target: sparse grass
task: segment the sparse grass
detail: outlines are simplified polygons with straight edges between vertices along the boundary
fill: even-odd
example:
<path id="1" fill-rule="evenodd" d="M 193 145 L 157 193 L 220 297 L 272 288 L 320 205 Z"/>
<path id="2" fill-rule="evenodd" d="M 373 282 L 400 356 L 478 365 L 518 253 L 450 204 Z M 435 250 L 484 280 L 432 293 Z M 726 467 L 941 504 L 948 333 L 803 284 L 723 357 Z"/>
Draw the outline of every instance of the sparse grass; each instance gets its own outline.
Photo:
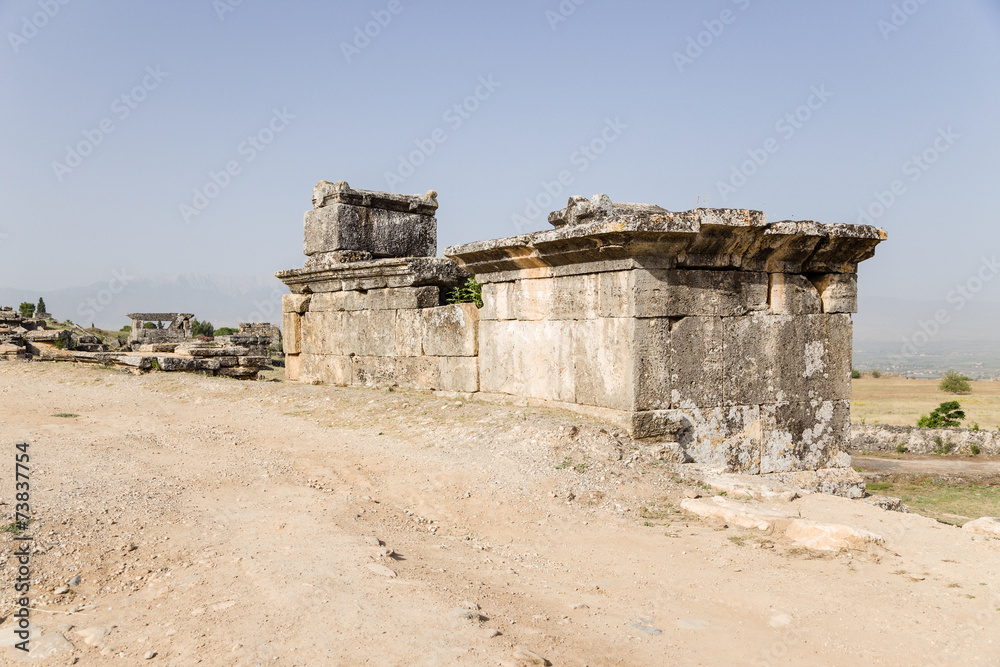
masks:
<path id="1" fill-rule="evenodd" d="M 727 539 L 732 543 L 737 546 L 745 546 L 746 537 L 742 536 L 729 536 Z"/>
<path id="2" fill-rule="evenodd" d="M 25 531 L 29 525 L 33 522 L 34 518 L 29 518 L 26 523 L 20 524 L 13 521 L 5 525 L 0 526 L 0 532 L 9 533 L 15 535 L 19 535 Z"/>
<path id="3" fill-rule="evenodd" d="M 571 457 L 567 456 L 559 463 L 555 467 L 556 470 L 563 469 L 569 468 L 572 464 L 572 460 Z"/>
<path id="4" fill-rule="evenodd" d="M 913 511 L 946 523 L 961 525 L 966 522 L 962 517 L 972 519 L 984 516 L 995 516 L 1000 505 L 1000 478 L 991 478 L 972 482 L 956 481 L 926 476 L 911 476 L 897 475 L 878 482 L 869 482 L 866 486 L 869 491 L 878 491 L 890 496 L 898 497 Z"/>
<path id="5" fill-rule="evenodd" d="M 72 413 L 58 413 L 52 415 L 53 417 L 62 418 L 74 418 L 79 416 L 78 414 Z"/>
<path id="6" fill-rule="evenodd" d="M 865 378 L 852 380 L 851 420 L 855 423 L 861 422 L 908 426 L 915 425 L 921 414 L 928 414 L 942 402 L 955 399 L 953 395 L 942 391 L 938 388 L 938 380 L 911 380 L 884 377 L 879 379 Z M 967 417 L 967 424 L 978 423 L 985 430 L 992 430 L 1000 426 L 1000 382 L 973 381 L 971 394 L 962 397 L 961 402 Z"/>

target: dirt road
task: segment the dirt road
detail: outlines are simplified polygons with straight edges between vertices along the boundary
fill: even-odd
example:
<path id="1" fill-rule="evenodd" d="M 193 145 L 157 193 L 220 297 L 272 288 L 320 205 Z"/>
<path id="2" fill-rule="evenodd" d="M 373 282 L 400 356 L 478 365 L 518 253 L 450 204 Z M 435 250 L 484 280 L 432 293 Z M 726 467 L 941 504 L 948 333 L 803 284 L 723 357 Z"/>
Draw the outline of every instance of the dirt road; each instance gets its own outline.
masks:
<path id="1" fill-rule="evenodd" d="M 572 415 L 413 394 L 157 373 L 141 376 L 69 364 L 0 362 L 0 454 L 4 511 L 13 512 L 15 442 L 30 443 L 32 535 L 32 654 L 13 649 L 14 534 L 4 532 L 0 661 L 88 665 L 523 665 L 533 652 L 556 665 L 930 665 L 995 665 L 1000 663 L 1000 541 L 977 538 L 920 516 L 887 512 L 857 501 L 818 495 L 766 504 L 782 513 L 868 529 L 885 537 L 885 547 L 829 555 L 796 548 L 782 536 L 701 521 L 678 510 L 680 499 L 702 490 L 683 478 L 684 467 L 648 461 L 630 441 Z"/>

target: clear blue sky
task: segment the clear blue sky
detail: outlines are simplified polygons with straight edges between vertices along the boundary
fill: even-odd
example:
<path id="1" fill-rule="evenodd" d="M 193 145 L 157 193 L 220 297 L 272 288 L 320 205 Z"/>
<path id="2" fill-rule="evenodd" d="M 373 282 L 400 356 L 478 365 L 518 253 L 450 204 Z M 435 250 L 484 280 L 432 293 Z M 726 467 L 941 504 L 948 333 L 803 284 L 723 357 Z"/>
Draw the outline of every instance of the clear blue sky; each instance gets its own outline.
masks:
<path id="1" fill-rule="evenodd" d="M 874 219 L 891 235 L 862 273 L 862 289 L 869 294 L 940 300 L 998 250 L 997 203 L 989 201 L 1000 181 L 1000 3 L 983 0 L 780 2 L 716 0 L 708 2 L 562 1 L 526 2 L 376 0 L 360 2 L 244 1 L 134 2 L 8 0 L 0 4 L 0 155 L 0 282 L 10 287 L 48 289 L 105 281 L 121 267 L 139 275 L 202 272 L 247 276 L 301 266 L 302 218 L 317 180 L 346 180 L 358 188 L 382 190 L 419 143 L 435 149 L 391 189 L 408 193 L 439 192 L 439 246 L 516 234 L 518 213 L 531 223 L 523 231 L 547 228 L 544 215 L 572 194 L 608 193 L 615 201 L 651 202 L 678 211 L 705 205 L 763 209 L 770 218 L 852 222 L 898 179 L 896 199 Z M 537 216 L 528 207 L 562 173 L 573 181 Z M 723 199 L 718 182 L 727 182 L 753 153 L 764 164 L 743 169 L 752 173 Z M 229 162 L 239 171 L 213 188 L 210 173 L 224 171 Z M 998 294 L 998 279 L 983 288 L 984 300 Z M 84 142 L 79 165 L 66 151 Z M 910 160 L 925 153 L 936 161 L 921 167 Z M 204 207 L 186 220 L 180 206 Z M 578 152 L 591 142 L 600 155 Z"/>

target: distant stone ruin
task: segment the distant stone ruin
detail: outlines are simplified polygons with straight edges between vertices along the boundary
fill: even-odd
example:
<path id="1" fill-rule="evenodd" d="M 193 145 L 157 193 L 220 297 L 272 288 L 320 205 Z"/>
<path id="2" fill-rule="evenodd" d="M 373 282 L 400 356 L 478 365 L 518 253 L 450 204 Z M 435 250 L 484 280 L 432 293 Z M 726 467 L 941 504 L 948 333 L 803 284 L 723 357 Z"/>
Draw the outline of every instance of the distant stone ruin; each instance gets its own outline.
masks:
<path id="1" fill-rule="evenodd" d="M 351 189 L 346 183 L 320 183 L 313 192 L 314 209 L 305 215 L 306 268 L 276 274 L 293 292 L 284 298 L 284 340 L 288 378 L 348 385 L 387 385 L 521 398 L 593 414 L 624 427 L 636 438 L 678 443 L 689 459 L 745 473 L 786 472 L 848 466 L 852 314 L 856 310 L 857 263 L 871 257 L 886 233 L 876 227 L 787 221 L 768 223 L 763 212 L 734 209 L 699 209 L 677 213 L 653 205 L 613 203 L 606 195 L 570 198 L 566 207 L 548 216 L 555 230 L 446 248 L 447 259 L 432 258 L 437 194 L 407 196 Z M 441 305 L 448 290 L 473 275 L 482 286 L 483 309 L 470 304 Z"/>
<path id="2" fill-rule="evenodd" d="M 128 342 L 134 345 L 157 343 L 179 343 L 192 338 L 192 324 L 193 314 L 185 313 L 134 313 L 126 315 L 131 319 L 131 330 Z M 146 322 L 159 324 L 163 322 L 170 323 L 164 328 L 145 328 Z"/>

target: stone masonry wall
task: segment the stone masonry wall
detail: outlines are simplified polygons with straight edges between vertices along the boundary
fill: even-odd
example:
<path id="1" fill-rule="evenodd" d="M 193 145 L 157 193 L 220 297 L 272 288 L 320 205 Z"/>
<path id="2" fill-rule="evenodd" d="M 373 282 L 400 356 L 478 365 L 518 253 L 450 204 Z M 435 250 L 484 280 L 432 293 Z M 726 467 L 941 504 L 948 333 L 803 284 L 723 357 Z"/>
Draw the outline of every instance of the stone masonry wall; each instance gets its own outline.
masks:
<path id="1" fill-rule="evenodd" d="M 622 411 L 633 434 L 640 438 L 670 434 L 697 460 L 751 472 L 772 472 L 823 467 L 836 452 L 849 423 L 851 324 L 849 313 L 824 312 L 822 295 L 814 284 L 800 276 L 757 272 L 637 269 L 484 284 L 480 331 L 480 389 L 485 392 L 510 394 Z M 850 300 L 826 300 L 833 309 L 850 305 Z"/>
<path id="2" fill-rule="evenodd" d="M 479 309 L 472 303 L 439 306 L 439 287 L 418 287 L 329 292 L 311 295 L 284 295 L 286 372 L 304 380 L 314 379 L 345 386 L 355 385 L 368 386 L 395 385 L 400 387 L 465 392 L 478 392 L 478 337 Z"/>
<path id="3" fill-rule="evenodd" d="M 995 456 L 1000 454 L 1000 431 L 961 429 L 933 429 L 904 426 L 852 424 L 851 429 L 851 439 L 850 448 L 853 453 L 870 452 L 897 452 L 898 445 L 903 445 L 906 453 L 919 454 L 930 454 L 948 443 L 952 445 L 951 453 L 968 455 L 972 453 L 972 445 L 979 446 L 980 454 Z"/>

